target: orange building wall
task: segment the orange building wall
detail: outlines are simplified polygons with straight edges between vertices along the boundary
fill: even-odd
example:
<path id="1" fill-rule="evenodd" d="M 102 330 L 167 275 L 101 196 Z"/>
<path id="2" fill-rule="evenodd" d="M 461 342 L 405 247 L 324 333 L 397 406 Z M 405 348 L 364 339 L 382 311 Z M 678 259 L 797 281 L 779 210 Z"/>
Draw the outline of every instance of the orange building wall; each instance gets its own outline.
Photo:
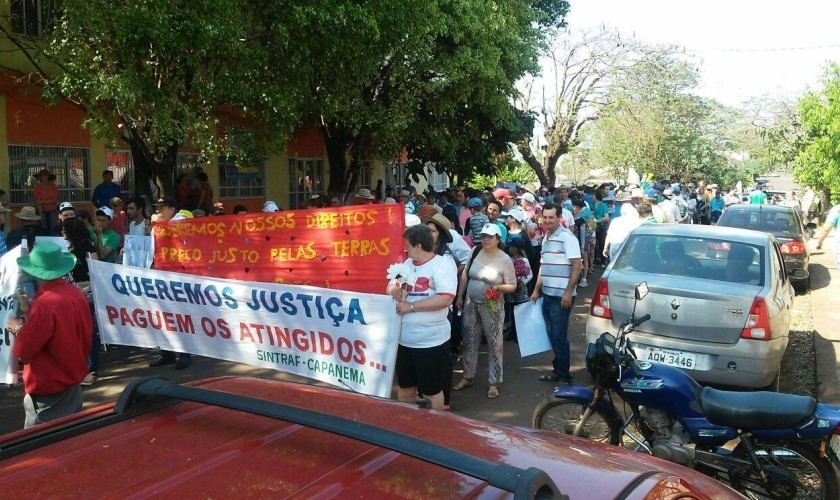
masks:
<path id="1" fill-rule="evenodd" d="M 0 77 L 0 91 L 6 96 L 6 138 L 8 144 L 57 145 L 75 147 L 90 147 L 91 143 L 90 133 L 79 125 L 87 118 L 84 113 L 72 104 L 62 101 L 56 106 L 46 106 L 37 87 L 30 85 L 26 82 L 19 84 L 15 81 L 21 77 L 8 72 L 1 72 Z"/>
<path id="2" fill-rule="evenodd" d="M 325 158 L 325 147 L 322 135 L 311 123 L 306 123 L 297 129 L 293 135 L 287 142 L 287 157 L 317 158 Z"/>

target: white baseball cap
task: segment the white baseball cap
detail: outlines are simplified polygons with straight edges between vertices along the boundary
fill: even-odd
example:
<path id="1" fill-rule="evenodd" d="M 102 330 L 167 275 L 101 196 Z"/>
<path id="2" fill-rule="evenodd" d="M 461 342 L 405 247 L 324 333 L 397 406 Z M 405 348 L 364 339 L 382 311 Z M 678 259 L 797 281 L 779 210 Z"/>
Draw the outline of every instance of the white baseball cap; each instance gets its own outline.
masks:
<path id="1" fill-rule="evenodd" d="M 521 196 L 521 200 L 534 204 L 536 203 L 536 199 L 534 195 L 530 192 L 526 192 Z"/>
<path id="2" fill-rule="evenodd" d="M 501 232 L 499 227 L 494 223 L 486 223 L 483 227 L 480 234 L 485 235 L 497 236 L 497 237 L 501 238 Z"/>
<path id="3" fill-rule="evenodd" d="M 522 223 L 525 219 L 525 215 L 523 211 L 517 208 L 513 208 L 506 213 L 506 216 L 510 216 L 515 218 L 518 222 Z"/>
<path id="4" fill-rule="evenodd" d="M 97 208 L 96 215 L 97 215 L 101 214 L 106 216 L 110 219 L 113 219 L 113 212 L 111 208 L 107 207 L 102 207 L 98 209 Z"/>

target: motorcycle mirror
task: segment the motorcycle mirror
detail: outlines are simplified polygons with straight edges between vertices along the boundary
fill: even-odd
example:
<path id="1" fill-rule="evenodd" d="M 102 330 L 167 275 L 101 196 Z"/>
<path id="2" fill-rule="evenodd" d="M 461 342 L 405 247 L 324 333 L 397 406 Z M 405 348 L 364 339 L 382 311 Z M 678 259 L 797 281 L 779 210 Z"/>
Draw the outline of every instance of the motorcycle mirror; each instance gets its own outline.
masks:
<path id="1" fill-rule="evenodd" d="M 615 351 L 616 337 L 611 334 L 605 332 L 605 341 L 603 344 L 603 348 L 606 353 L 610 355 L 614 355 Z"/>
<path id="2" fill-rule="evenodd" d="M 637 285 L 635 289 L 635 296 L 636 300 L 642 300 L 648 293 L 648 286 L 646 282 L 642 282 Z"/>

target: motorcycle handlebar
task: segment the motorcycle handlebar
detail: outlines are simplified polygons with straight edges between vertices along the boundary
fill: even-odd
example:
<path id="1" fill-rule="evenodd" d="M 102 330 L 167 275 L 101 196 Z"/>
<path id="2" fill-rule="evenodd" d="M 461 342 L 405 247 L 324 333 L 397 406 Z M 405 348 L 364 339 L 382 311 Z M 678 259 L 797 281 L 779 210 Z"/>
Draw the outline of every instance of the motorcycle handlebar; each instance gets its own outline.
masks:
<path id="1" fill-rule="evenodd" d="M 637 319 L 634 320 L 633 323 L 634 326 L 638 326 L 647 321 L 651 319 L 651 315 L 650 314 L 646 314 L 641 317 Z"/>

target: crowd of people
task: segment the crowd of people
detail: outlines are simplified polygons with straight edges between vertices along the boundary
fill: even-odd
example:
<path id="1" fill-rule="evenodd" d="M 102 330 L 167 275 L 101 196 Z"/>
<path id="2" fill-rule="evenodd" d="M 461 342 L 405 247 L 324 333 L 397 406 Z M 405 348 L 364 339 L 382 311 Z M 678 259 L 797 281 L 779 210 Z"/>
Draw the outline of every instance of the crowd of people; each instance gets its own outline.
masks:
<path id="1" fill-rule="evenodd" d="M 552 370 L 540 375 L 538 380 L 571 385 L 568 327 L 578 288 L 585 286 L 592 270 L 605 267 L 634 227 L 650 223 L 713 224 L 727 206 L 738 202 L 765 203 L 771 200 L 757 188 L 748 194 L 721 191 L 718 186 L 664 181 L 644 186 L 606 183 L 596 186 L 563 185 L 530 191 L 515 183 L 493 189 L 476 189 L 462 184 L 444 191 L 417 191 L 408 180 L 398 189 L 378 184 L 374 190 L 363 188 L 347 197 L 313 195 L 303 208 L 321 208 L 345 205 L 404 204 L 406 223 L 403 245 L 416 280 L 407 286 L 391 281 L 385 291 L 394 298 L 402 323 L 396 369 L 399 400 L 413 401 L 421 395 L 436 408 L 450 408 L 452 392 L 467 390 L 476 383 L 479 348 L 484 341 L 488 347 L 487 398 L 498 398 L 504 383 L 503 351 L 505 341 L 516 341 L 519 334 L 513 312 L 515 305 L 539 301 L 554 356 Z M 110 171 L 103 172 L 103 182 L 93 190 L 94 213 L 59 200 L 54 175 L 46 170 L 37 173 L 31 203 L 14 214 L 20 225 L 0 240 L 0 255 L 24 242 L 31 251 L 17 260 L 26 280 L 36 280 L 39 286 L 17 292 L 21 312 L 9 319 L 7 330 L 18 336 L 14 352 L 24 364 L 25 406 L 28 426 L 71 413 L 81 408 L 81 387 L 97 382 L 100 344 L 90 293 L 87 258 L 119 263 L 125 235 L 149 235 L 157 222 L 226 214 L 224 204 L 215 201 L 204 172 L 197 169 L 178 178 L 174 197 L 159 199 L 151 215 L 142 197 L 125 200 Z M 177 370 L 191 366 L 191 354 L 161 351 L 148 366 L 174 365 Z M 810 216 L 814 198 L 811 190 L 800 199 L 788 198 L 779 203 L 794 203 Z M 60 236 L 67 240 L 68 254 L 52 243 L 34 243 L 38 236 Z M 6 222 L 5 193 L 0 192 L 0 225 Z M 265 201 L 263 212 L 281 211 L 276 202 Z M 462 378 L 455 383 L 452 372 L 459 362 L 463 365 Z M 245 206 L 237 205 L 231 213 L 247 213 Z"/>
<path id="2" fill-rule="evenodd" d="M 812 219 L 816 200 L 810 187 L 801 198 L 789 192 L 784 198 L 768 197 L 759 185 L 746 193 L 737 188 L 724 191 L 718 185 L 667 180 L 642 185 L 609 183 L 579 186 L 564 184 L 551 191 L 544 187 L 532 192 L 519 185 L 481 190 L 462 185 L 438 193 L 428 189 L 419 194 L 407 180 L 394 199 L 395 189 L 388 187 L 377 196 L 366 189 L 356 195 L 351 203 L 404 203 L 406 214 L 406 264 L 413 266 L 419 277 L 433 283 L 451 283 L 453 271 L 457 277 L 457 290 L 439 288 L 431 292 L 422 287 L 402 290 L 392 281 L 387 290 L 397 301 L 397 311 L 403 318 L 403 332 L 408 324 L 428 325 L 428 321 L 415 323 L 411 313 L 436 308 L 436 325 L 441 329 L 447 319 L 450 335 L 437 335 L 433 341 L 415 332 L 402 338 L 397 361 L 397 379 L 401 399 L 427 398 L 437 408 L 449 408 L 451 391 L 466 390 L 474 385 L 479 344 L 486 341 L 488 354 L 488 399 L 497 398 L 503 383 L 503 340 L 516 340 L 518 334 L 513 313 L 514 305 L 541 299 L 546 331 L 554 352 L 553 370 L 539 376 L 539 380 L 561 384 L 571 384 L 568 327 L 577 288 L 588 286 L 587 280 L 594 269 L 603 269 L 616 255 L 631 231 L 642 224 L 715 224 L 727 207 L 737 203 L 779 203 L 801 210 L 806 221 Z M 447 261 L 447 266 L 428 265 L 409 251 L 422 237 L 428 227 L 430 254 Z M 451 386 L 453 368 L 460 360 L 463 364 L 463 378 Z M 430 355 L 448 347 L 450 356 Z M 840 208 L 832 223 L 840 225 Z"/>

